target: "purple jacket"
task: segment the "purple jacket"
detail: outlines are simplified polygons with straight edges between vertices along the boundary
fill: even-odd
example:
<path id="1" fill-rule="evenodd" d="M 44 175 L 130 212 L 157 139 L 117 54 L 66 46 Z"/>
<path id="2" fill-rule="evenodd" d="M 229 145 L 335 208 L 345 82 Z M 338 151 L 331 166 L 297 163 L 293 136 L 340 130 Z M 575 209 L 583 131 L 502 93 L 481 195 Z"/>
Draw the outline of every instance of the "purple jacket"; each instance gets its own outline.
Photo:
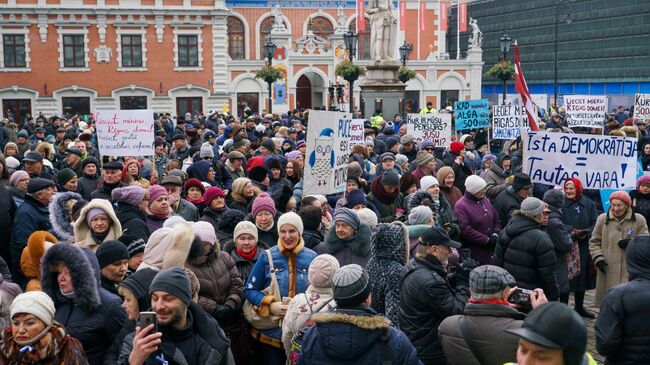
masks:
<path id="1" fill-rule="evenodd" d="M 457 202 L 454 209 L 456 217 L 461 229 L 463 247 L 471 249 L 471 257 L 479 262 L 480 265 L 491 264 L 492 260 L 493 249 L 486 246 L 490 235 L 494 233 L 499 233 L 502 229 L 499 215 L 487 198 L 477 199 L 469 193 L 465 192 L 464 196 Z"/>

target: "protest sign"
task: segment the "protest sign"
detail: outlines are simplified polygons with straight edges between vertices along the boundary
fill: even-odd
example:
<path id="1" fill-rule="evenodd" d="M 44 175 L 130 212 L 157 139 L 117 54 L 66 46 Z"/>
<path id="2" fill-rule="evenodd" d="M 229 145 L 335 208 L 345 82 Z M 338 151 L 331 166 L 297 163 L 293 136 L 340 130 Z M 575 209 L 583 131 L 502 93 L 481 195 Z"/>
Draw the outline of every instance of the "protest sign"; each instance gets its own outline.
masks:
<path id="1" fill-rule="evenodd" d="M 636 94 L 635 97 L 634 109 L 634 113 L 633 117 L 643 120 L 650 119 L 650 94 Z"/>
<path id="2" fill-rule="evenodd" d="M 353 119 L 352 121 L 350 139 L 350 148 L 358 144 L 364 144 L 364 119 Z"/>
<path id="3" fill-rule="evenodd" d="M 455 112 L 455 130 L 458 131 L 472 129 L 488 128 L 490 126 L 489 101 L 485 99 L 479 100 L 457 101 L 455 104 L 454 114 Z"/>
<path id="4" fill-rule="evenodd" d="M 534 105 L 539 109 L 547 109 L 549 104 L 549 99 L 547 94 L 531 94 L 531 98 Z M 523 105 L 519 94 L 507 94 L 506 96 L 505 103 L 506 105 L 510 104 L 517 105 Z M 498 94 L 498 104 L 503 104 L 503 98 L 502 94 Z"/>
<path id="5" fill-rule="evenodd" d="M 429 140 L 433 143 L 435 147 L 447 147 L 451 141 L 451 114 L 407 114 L 407 133 L 412 135 L 414 138 L 414 142 L 418 145 L 424 140 Z"/>
<path id="6" fill-rule="evenodd" d="M 529 123 L 527 114 L 524 105 L 493 105 L 493 122 L 492 139 L 515 139 L 519 137 L 523 128 L 527 132 L 529 129 Z"/>
<path id="7" fill-rule="evenodd" d="M 154 126 L 153 111 L 149 110 L 99 110 L 94 113 L 95 117 L 99 150 L 100 154 L 104 156 L 150 156 L 154 155 Z"/>
<path id="8" fill-rule="evenodd" d="M 318 194 L 326 195 L 344 192 L 347 179 L 347 166 L 350 149 L 350 143 L 353 121 L 349 113 L 321 111 L 311 110 L 309 117 L 309 125 L 306 142 L 306 152 L 307 160 L 304 167 L 303 196 Z"/>
<path id="9" fill-rule="evenodd" d="M 522 172 L 529 174 L 533 182 L 551 185 L 562 185 L 566 179 L 574 177 L 580 179 L 586 189 L 625 189 L 629 187 L 634 187 L 636 180 L 637 148 L 637 139 L 620 137 L 578 134 L 566 134 L 539 132 L 528 132 L 524 147 L 524 166 Z"/>
<path id="10" fill-rule="evenodd" d="M 604 121 L 607 111 L 608 101 L 607 96 L 601 95 L 565 95 L 564 98 L 567 117 L 567 125 L 569 128 L 578 127 L 603 128 Z"/>

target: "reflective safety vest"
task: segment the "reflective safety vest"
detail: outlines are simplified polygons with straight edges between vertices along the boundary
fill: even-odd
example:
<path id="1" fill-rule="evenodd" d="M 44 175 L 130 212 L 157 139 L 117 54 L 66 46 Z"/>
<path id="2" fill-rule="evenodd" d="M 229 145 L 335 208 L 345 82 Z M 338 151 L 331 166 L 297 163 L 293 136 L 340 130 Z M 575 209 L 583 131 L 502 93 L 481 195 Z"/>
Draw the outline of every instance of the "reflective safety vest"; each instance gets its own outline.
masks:
<path id="1" fill-rule="evenodd" d="M 425 107 L 421 109 L 420 114 L 435 114 L 437 112 L 435 108 L 428 109 Z"/>
<path id="2" fill-rule="evenodd" d="M 378 116 L 373 116 L 370 118 L 371 126 L 379 128 L 381 126 L 381 122 L 385 121 L 381 115 L 376 115 Z"/>

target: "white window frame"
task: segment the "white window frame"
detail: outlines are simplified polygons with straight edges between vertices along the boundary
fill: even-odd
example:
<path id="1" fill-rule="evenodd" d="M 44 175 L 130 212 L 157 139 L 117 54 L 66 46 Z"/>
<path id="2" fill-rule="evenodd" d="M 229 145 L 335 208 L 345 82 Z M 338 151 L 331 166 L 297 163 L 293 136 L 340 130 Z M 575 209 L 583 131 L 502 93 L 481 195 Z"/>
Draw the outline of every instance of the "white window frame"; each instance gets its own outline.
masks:
<path id="1" fill-rule="evenodd" d="M 117 56 L 118 66 L 117 70 L 123 72 L 140 72 L 147 71 L 146 40 L 146 29 L 142 28 L 137 29 L 131 28 L 116 28 L 117 41 Z M 121 41 L 121 37 L 124 35 L 140 35 L 141 39 L 142 67 L 123 67 L 122 62 Z"/>
<path id="2" fill-rule="evenodd" d="M 90 58 L 89 53 L 89 43 L 88 30 L 87 26 L 82 29 L 72 29 L 65 27 L 60 26 L 58 29 L 59 60 L 59 71 L 64 72 L 90 72 L 89 63 Z M 84 35 L 84 67 L 65 67 L 64 62 L 64 57 L 63 36 L 66 35 Z"/>
<path id="3" fill-rule="evenodd" d="M 179 29 L 177 28 L 173 30 L 174 34 L 174 71 L 203 71 L 203 55 L 202 32 L 202 28 L 190 29 Z M 198 67 L 183 67 L 179 66 L 178 38 L 179 35 L 193 35 L 197 36 L 198 54 Z"/>
<path id="4" fill-rule="evenodd" d="M 31 72 L 31 64 L 29 42 L 29 29 L 25 28 L 19 29 L 9 29 L 0 27 L 0 72 Z M 25 67 L 5 67 L 4 62 L 4 35 L 23 35 L 25 42 Z"/>

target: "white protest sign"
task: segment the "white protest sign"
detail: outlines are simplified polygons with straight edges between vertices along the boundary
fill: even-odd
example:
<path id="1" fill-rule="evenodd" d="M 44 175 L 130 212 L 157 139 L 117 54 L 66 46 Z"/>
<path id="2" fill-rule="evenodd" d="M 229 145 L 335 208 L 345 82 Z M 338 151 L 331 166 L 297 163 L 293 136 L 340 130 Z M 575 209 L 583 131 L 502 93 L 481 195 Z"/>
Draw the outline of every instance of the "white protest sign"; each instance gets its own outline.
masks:
<path id="1" fill-rule="evenodd" d="M 601 95 L 565 95 L 564 98 L 567 117 L 567 125 L 569 128 L 578 127 L 603 128 L 604 120 L 607 112 L 608 100 L 607 96 Z"/>
<path id="2" fill-rule="evenodd" d="M 637 168 L 637 139 L 612 136 L 606 136 L 579 134 L 568 134 L 537 132 L 528 132 L 524 147 L 524 164 L 522 172 L 529 174 L 533 182 L 551 185 L 562 185 L 566 179 L 574 177 L 580 179 L 586 189 L 624 189 L 635 186 Z"/>
<path id="3" fill-rule="evenodd" d="M 104 156 L 150 156 L 154 155 L 154 122 L 152 110 L 98 110 L 94 113 L 95 117 L 99 150 L 100 154 Z"/>
<path id="4" fill-rule="evenodd" d="M 304 169 L 303 196 L 319 194 L 326 195 L 344 192 L 347 179 L 347 166 L 350 149 L 350 139 L 353 122 L 349 113 L 335 112 L 311 110 L 309 117 L 309 126 L 306 141 L 306 155 L 307 159 Z"/>
<path id="5" fill-rule="evenodd" d="M 530 129 L 528 118 L 525 107 L 522 105 L 511 105 L 493 105 L 493 120 L 492 139 L 515 139 L 520 136 L 522 128 L 527 131 Z"/>
<path id="6" fill-rule="evenodd" d="M 364 119 L 353 119 L 351 125 L 350 144 L 350 148 L 356 145 L 360 144 L 364 144 Z"/>
<path id="7" fill-rule="evenodd" d="M 549 101 L 547 94 L 531 94 L 531 99 L 534 105 L 538 107 L 538 109 L 547 109 Z M 507 94 L 505 104 L 523 105 L 519 94 Z M 498 103 L 503 105 L 503 98 L 502 94 L 498 94 Z"/>
<path id="8" fill-rule="evenodd" d="M 641 120 L 650 119 L 650 94 L 635 94 L 634 113 L 634 118 L 637 118 Z"/>
<path id="9" fill-rule="evenodd" d="M 414 138 L 414 142 L 418 145 L 424 140 L 430 140 L 435 147 L 447 147 L 451 141 L 451 114 L 445 114 L 407 114 L 407 133 L 412 135 Z"/>

